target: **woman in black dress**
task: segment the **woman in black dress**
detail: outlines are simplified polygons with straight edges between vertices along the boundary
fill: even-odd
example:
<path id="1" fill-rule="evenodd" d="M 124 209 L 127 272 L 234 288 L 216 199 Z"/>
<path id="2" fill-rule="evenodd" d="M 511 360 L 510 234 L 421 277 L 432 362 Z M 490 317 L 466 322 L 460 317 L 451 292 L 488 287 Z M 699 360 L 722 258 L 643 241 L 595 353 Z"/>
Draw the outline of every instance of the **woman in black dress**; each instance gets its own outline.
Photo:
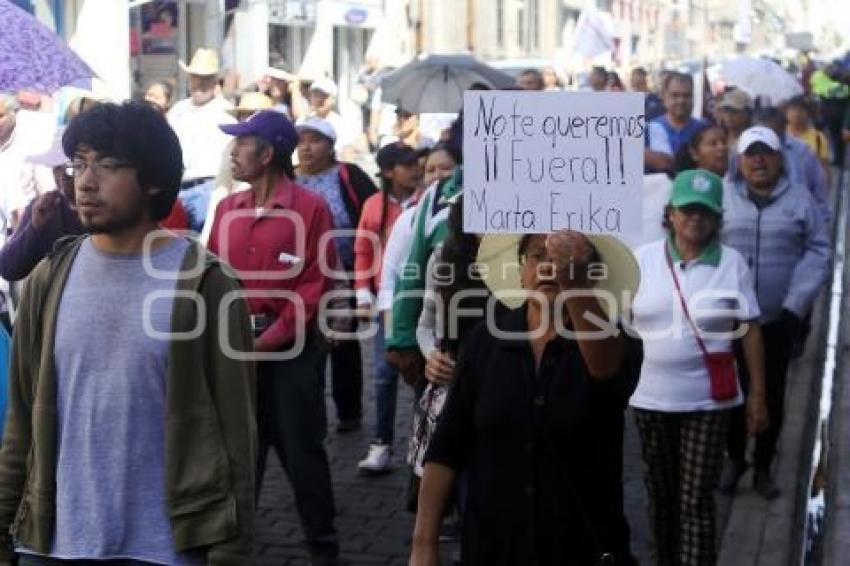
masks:
<path id="1" fill-rule="evenodd" d="M 633 564 L 622 507 L 622 414 L 640 367 L 640 346 L 621 333 L 616 325 L 617 311 L 625 307 L 624 290 L 634 293 L 638 280 L 636 263 L 627 249 L 613 238 L 562 231 L 550 235 L 486 236 L 479 249 L 480 270 L 495 297 L 511 308 L 477 326 L 460 351 L 454 382 L 426 457 L 411 557 L 412 566 L 438 565 L 438 529 L 443 512 L 459 472 L 467 474 L 468 494 L 464 510 L 461 549 L 462 564 L 496 566 Z"/>

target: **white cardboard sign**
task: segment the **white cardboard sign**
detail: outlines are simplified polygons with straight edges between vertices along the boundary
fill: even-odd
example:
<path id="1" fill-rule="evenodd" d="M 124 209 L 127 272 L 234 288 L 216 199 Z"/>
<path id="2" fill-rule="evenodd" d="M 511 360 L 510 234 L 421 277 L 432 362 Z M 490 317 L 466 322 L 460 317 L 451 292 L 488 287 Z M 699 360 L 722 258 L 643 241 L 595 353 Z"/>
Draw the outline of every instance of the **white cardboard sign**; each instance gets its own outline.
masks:
<path id="1" fill-rule="evenodd" d="M 643 93 L 579 92 L 468 91 L 464 99 L 464 202 L 464 230 L 473 233 L 546 233 L 562 229 L 617 235 L 624 238 L 639 237 L 642 227 L 642 192 L 645 122 Z"/>

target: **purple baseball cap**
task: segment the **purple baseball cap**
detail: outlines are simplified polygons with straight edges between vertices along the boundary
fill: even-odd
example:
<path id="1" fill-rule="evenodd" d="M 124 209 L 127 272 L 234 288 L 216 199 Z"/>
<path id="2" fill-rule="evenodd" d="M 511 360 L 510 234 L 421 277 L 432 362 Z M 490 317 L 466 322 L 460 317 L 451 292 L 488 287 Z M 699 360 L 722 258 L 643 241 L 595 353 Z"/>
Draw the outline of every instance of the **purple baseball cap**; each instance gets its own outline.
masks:
<path id="1" fill-rule="evenodd" d="M 272 110 L 262 110 L 257 112 L 245 121 L 235 124 L 219 125 L 220 129 L 226 134 L 237 137 L 244 136 L 256 136 L 268 142 L 283 154 L 290 155 L 298 145 L 298 135 L 291 121 L 278 111 Z"/>

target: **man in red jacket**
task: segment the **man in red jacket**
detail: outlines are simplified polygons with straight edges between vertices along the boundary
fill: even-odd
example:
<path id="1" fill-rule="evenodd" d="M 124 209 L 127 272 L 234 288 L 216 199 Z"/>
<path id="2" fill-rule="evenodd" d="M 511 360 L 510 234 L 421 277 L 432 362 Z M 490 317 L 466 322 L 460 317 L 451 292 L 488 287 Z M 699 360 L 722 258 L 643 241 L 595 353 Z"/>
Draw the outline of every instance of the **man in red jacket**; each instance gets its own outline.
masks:
<path id="1" fill-rule="evenodd" d="M 236 137 L 231 156 L 233 179 L 250 183 L 251 189 L 225 198 L 216 209 L 208 247 L 235 267 L 246 289 L 255 336 L 254 349 L 257 353 L 259 452 L 257 474 L 258 494 L 269 447 L 274 447 L 291 482 L 301 523 L 314 564 L 337 564 L 338 542 L 334 522 L 335 511 L 328 461 L 323 442 L 327 431 L 323 391 L 326 351 L 315 324 L 322 295 L 330 288 L 329 266 L 335 266 L 335 251 L 331 238 L 321 236 L 332 229 L 331 216 L 324 199 L 293 183 L 291 156 L 299 138 L 291 122 L 277 111 L 260 111 L 241 124 L 220 126 L 225 133 Z"/>

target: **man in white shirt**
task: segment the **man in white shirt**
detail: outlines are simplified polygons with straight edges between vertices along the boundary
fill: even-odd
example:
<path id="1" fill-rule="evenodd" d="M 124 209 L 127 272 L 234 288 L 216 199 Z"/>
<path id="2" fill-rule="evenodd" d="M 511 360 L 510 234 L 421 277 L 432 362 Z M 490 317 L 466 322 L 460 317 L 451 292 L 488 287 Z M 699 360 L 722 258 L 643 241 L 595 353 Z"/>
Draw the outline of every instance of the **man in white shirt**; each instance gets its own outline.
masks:
<path id="1" fill-rule="evenodd" d="M 189 218 L 190 228 L 199 232 L 204 222 L 213 186 L 213 180 L 219 170 L 221 160 L 230 139 L 219 130 L 219 125 L 236 123 L 236 119 L 227 111 L 233 110 L 233 105 L 225 99 L 216 96 L 216 88 L 220 70 L 218 56 L 214 50 L 200 48 L 196 51 L 189 66 L 181 62 L 181 68 L 189 74 L 190 97 L 176 102 L 167 115 L 168 121 L 178 137 L 183 154 L 184 170 L 180 198 Z"/>

